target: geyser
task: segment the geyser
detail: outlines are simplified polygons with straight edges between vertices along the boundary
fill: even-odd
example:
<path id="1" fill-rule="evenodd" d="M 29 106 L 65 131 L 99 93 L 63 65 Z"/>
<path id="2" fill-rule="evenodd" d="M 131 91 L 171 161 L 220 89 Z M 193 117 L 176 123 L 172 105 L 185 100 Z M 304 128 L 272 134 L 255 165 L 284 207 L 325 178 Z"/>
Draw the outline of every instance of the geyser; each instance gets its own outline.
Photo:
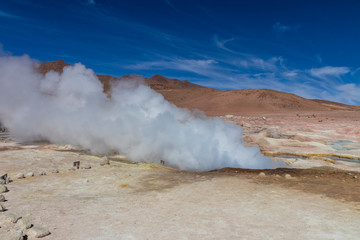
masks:
<path id="1" fill-rule="evenodd" d="M 257 147 L 247 147 L 242 138 L 242 128 L 233 123 L 225 122 L 218 118 L 210 118 L 201 113 L 178 108 L 164 99 L 162 95 L 158 94 L 145 84 L 143 79 L 117 81 L 111 88 L 111 99 L 103 93 L 101 84 L 94 72 L 79 63 L 64 68 L 62 74 L 53 71 L 48 72 L 45 76 L 37 72 L 35 61 L 27 56 L 2 56 L 0 60 L 0 118 L 3 123 L 17 139 L 27 141 L 46 139 L 54 143 L 79 145 L 90 150 L 95 153 L 108 153 L 115 150 L 126 155 L 132 160 L 140 162 L 153 162 L 158 163 L 163 159 L 168 166 L 189 170 L 210 170 L 226 167 L 249 168 L 274 168 L 281 164 L 268 157 L 263 156 Z"/>

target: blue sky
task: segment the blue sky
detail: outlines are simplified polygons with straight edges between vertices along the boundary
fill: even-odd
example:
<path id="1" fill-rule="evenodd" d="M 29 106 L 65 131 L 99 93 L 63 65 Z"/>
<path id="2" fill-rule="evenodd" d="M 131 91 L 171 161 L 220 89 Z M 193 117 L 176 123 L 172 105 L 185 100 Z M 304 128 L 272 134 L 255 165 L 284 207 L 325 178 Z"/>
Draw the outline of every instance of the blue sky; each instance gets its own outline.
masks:
<path id="1" fill-rule="evenodd" d="M 81 62 L 99 74 L 118 76 L 126 74 L 139 74 L 145 77 L 150 77 L 157 74 L 189 81 L 206 86 L 221 89 L 266 88 L 294 93 L 304 97 L 331 100 L 360 106 L 360 13 L 360 1 L 351 0 L 335 1 L 271 1 L 245 0 L 241 1 L 217 0 L 142 0 L 116 1 L 88 0 L 54 1 L 0 0 L 0 42 L 4 51 L 16 55 L 27 54 L 40 61 L 52 61 L 61 59 L 71 64 Z"/>

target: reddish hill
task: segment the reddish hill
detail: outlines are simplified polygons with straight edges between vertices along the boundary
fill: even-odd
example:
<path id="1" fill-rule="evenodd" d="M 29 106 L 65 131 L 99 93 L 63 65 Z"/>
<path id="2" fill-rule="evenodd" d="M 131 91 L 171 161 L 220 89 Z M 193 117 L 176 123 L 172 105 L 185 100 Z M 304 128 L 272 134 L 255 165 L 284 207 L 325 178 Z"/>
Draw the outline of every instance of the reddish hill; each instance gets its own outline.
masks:
<path id="1" fill-rule="evenodd" d="M 40 63 L 39 66 L 39 72 L 43 74 L 47 73 L 47 72 L 52 70 L 57 72 L 62 73 L 64 67 L 71 65 L 61 60 L 57 60 L 52 62 L 48 62 Z"/>
<path id="2" fill-rule="evenodd" d="M 192 109 L 199 109 L 204 111 L 208 115 L 214 116 L 230 114 L 234 115 L 257 114 L 293 112 L 327 111 L 338 110 L 360 110 L 359 107 L 353 106 L 327 101 L 323 102 L 315 100 L 306 99 L 293 94 L 267 89 L 249 89 L 224 91 L 206 88 L 196 89 L 177 89 L 163 90 L 157 91 L 160 93 L 169 101 L 180 107 L 184 107 Z"/>
<path id="3" fill-rule="evenodd" d="M 230 114 L 236 115 L 296 112 L 328 111 L 337 110 L 359 111 L 360 107 L 347 105 L 323 100 L 312 100 L 303 98 L 294 94 L 287 93 L 268 89 L 253 89 L 233 90 L 225 91 L 208 88 L 185 81 L 167 78 L 160 75 L 156 75 L 145 80 L 148 85 L 156 91 L 160 93 L 169 101 L 180 107 L 192 109 L 199 109 L 203 111 L 208 115 L 214 116 Z M 70 65 L 60 60 L 54 62 L 40 63 L 39 71 L 44 74 L 51 70 L 62 72 L 63 67 Z M 104 92 L 108 92 L 111 86 L 111 81 L 121 81 L 121 79 L 129 79 L 139 77 L 138 75 L 126 75 L 120 78 L 116 78 L 106 75 L 98 75 L 99 80 L 101 81 L 104 87 Z"/>
<path id="4" fill-rule="evenodd" d="M 203 88 L 205 87 L 195 84 L 188 82 L 190 81 L 184 80 L 186 81 L 182 81 L 175 79 L 170 79 L 160 75 L 156 75 L 152 77 L 147 79 L 146 78 L 146 83 L 152 88 L 155 90 L 159 90 L 176 89 L 188 89 L 199 88 Z"/>

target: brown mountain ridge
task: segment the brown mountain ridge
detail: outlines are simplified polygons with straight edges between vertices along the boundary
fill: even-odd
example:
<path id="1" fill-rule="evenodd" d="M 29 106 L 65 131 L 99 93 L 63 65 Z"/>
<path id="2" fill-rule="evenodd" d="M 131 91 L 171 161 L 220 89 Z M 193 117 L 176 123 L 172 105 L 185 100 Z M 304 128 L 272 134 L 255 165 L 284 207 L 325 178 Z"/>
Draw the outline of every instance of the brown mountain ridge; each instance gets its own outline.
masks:
<path id="1" fill-rule="evenodd" d="M 185 81 L 174 79 L 170 79 L 160 75 L 145 79 L 146 83 L 153 89 L 163 95 L 165 99 L 182 108 L 197 109 L 204 111 L 207 115 L 216 116 L 229 114 L 236 115 L 261 114 L 272 114 L 288 112 L 310 112 L 339 110 L 352 111 L 360 111 L 360 106 L 352 106 L 324 100 L 313 100 L 303 98 L 294 94 L 268 89 L 252 89 L 230 90 L 225 91 L 205 87 Z M 44 74 L 52 70 L 60 73 L 64 67 L 70 65 L 60 59 L 56 61 L 40 63 L 38 68 L 40 73 Z M 107 75 L 97 75 L 104 88 L 104 92 L 108 92 L 111 86 L 111 81 L 120 81 L 123 79 L 129 79 L 137 77 L 139 75 L 127 75 L 117 78 Z"/>

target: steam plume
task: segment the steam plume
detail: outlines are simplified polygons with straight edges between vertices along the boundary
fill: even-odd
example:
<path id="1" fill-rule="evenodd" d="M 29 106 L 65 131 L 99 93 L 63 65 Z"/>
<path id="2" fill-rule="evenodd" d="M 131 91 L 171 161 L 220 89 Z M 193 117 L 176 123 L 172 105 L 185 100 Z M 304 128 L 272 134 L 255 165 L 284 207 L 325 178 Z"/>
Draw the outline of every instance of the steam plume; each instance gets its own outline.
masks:
<path id="1" fill-rule="evenodd" d="M 198 112 L 191 112 L 185 109 L 181 109 L 166 101 L 163 97 L 144 84 L 143 79 L 119 81 L 112 88 L 112 96 L 110 100 L 102 91 L 102 86 L 93 71 L 78 63 L 73 66 L 65 67 L 62 74 L 52 71 L 43 76 L 34 67 L 35 61 L 26 56 L 17 57 L 11 56 L 0 57 L 0 118 L 3 123 L 17 139 L 27 141 L 45 139 L 55 143 L 79 145 L 96 153 L 108 153 L 115 150 L 126 155 L 132 160 L 142 162 L 154 162 L 158 163 L 163 159 L 168 166 L 189 170 L 209 170 L 227 167 L 256 168 L 271 168 L 276 167 L 276 163 L 270 158 L 263 156 L 257 147 L 246 147 L 242 139 L 242 128 L 232 123 L 225 122 L 218 118 L 210 118 Z"/>

